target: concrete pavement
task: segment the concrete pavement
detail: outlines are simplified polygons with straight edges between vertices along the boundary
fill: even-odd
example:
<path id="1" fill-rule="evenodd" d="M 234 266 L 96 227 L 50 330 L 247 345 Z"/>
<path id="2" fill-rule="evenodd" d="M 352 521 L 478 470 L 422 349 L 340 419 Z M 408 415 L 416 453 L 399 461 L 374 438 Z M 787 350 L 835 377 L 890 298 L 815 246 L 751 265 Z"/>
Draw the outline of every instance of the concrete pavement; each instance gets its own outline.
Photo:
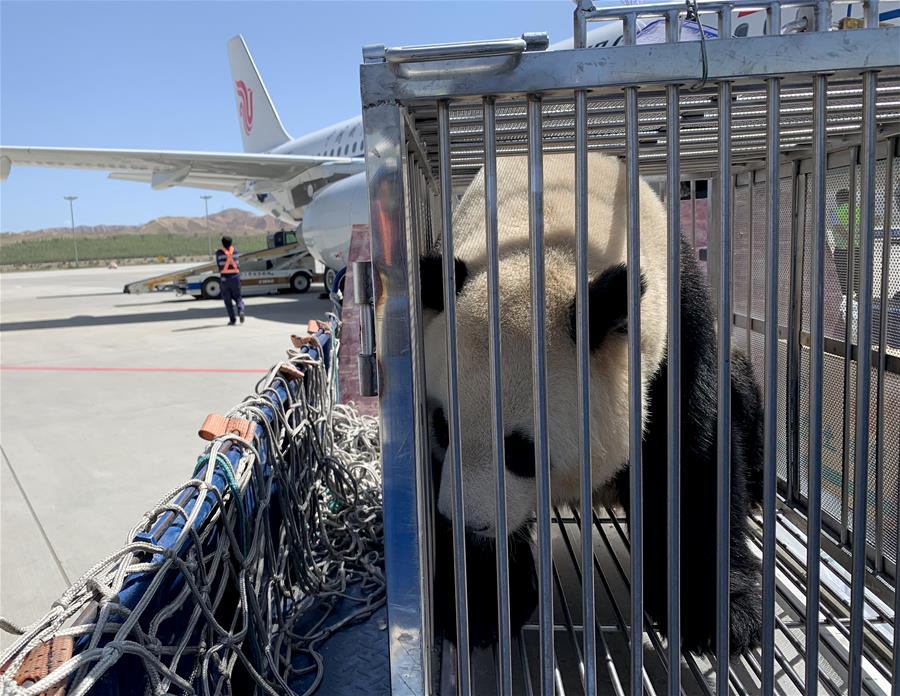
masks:
<path id="1" fill-rule="evenodd" d="M 226 410 L 247 394 L 267 367 L 284 355 L 291 333 L 299 333 L 310 318 L 322 318 L 332 305 L 318 298 L 321 286 L 314 286 L 308 294 L 249 297 L 247 323 L 230 328 L 221 301 L 200 301 L 167 293 L 136 296 L 122 294 L 122 285 L 174 268 L 147 266 L 4 274 L 0 278 L 0 469 L 0 614 L 23 625 L 42 615 L 70 582 L 123 543 L 143 512 L 188 476 L 203 445 L 196 432 L 207 413 Z M 0 644 L 7 645 L 11 638 L 0 634 Z"/>

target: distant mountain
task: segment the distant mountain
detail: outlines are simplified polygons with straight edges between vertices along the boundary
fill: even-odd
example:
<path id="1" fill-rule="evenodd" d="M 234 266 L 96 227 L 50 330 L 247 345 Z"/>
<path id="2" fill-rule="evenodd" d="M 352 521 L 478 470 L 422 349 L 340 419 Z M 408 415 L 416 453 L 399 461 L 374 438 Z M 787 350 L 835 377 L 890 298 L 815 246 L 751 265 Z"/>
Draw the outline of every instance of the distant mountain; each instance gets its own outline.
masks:
<path id="1" fill-rule="evenodd" d="M 76 234 L 80 237 L 93 237 L 98 238 L 125 235 L 152 235 L 207 236 L 206 217 L 199 217 L 163 217 L 152 220 L 142 225 L 116 225 L 76 226 Z M 261 216 L 239 209 L 232 208 L 209 214 L 209 228 L 215 238 L 227 233 L 234 236 L 266 234 L 287 227 L 271 216 Z M 40 239 L 49 239 L 72 236 L 71 227 L 55 227 L 17 233 L 0 233 L 0 243 L 7 244 Z"/>

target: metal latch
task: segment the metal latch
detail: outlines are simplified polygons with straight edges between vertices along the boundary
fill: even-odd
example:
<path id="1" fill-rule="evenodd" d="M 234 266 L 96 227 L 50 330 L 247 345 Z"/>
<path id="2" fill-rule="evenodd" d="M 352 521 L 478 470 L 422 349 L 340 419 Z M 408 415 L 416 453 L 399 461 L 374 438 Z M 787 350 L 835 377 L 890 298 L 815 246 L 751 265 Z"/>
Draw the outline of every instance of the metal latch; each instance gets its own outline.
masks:
<path id="1" fill-rule="evenodd" d="M 377 365 L 375 351 L 375 322 L 372 263 L 368 261 L 354 261 L 353 266 L 354 298 L 359 314 L 359 352 L 357 357 L 358 367 L 359 389 L 360 396 L 378 396 Z"/>

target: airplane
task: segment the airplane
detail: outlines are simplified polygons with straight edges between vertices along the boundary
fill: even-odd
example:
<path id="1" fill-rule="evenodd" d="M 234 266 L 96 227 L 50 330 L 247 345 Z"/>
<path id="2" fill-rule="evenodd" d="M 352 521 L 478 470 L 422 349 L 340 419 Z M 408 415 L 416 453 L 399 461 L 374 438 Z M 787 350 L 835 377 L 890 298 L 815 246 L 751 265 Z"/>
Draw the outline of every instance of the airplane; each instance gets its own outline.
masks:
<path id="1" fill-rule="evenodd" d="M 14 165 L 85 169 L 108 171 L 111 179 L 149 183 L 154 190 L 180 186 L 228 192 L 299 231 L 313 256 L 326 266 L 326 284 L 345 264 L 350 232 L 350 219 L 364 223 L 368 216 L 363 155 L 364 143 L 362 119 L 357 116 L 294 139 L 287 133 L 242 36 L 237 34 L 227 45 L 244 152 L 217 152 L 61 148 L 0 146 L 0 180 L 7 179 Z M 311 217 L 324 232 L 308 231 L 303 223 Z M 343 194 L 349 190 L 355 193 L 350 206 Z M 347 231 L 343 237 L 335 237 L 336 228 Z"/>
<path id="2" fill-rule="evenodd" d="M 767 10 L 743 10 L 735 9 L 732 18 L 732 36 L 736 38 L 765 35 L 767 27 Z M 586 44 L 587 48 L 610 47 L 619 45 L 623 38 L 622 24 L 618 21 L 597 22 L 587 33 Z M 781 17 L 781 33 L 811 30 L 814 26 L 814 9 L 810 7 L 784 8 Z M 656 43 L 664 41 L 664 19 L 660 17 L 641 17 L 636 20 L 636 43 Z M 864 5 L 860 2 L 833 2 L 832 7 L 832 26 L 839 26 L 842 19 L 847 18 L 862 21 L 864 17 Z M 900 0 L 887 0 L 879 3 L 879 22 L 897 24 L 900 19 Z M 718 34 L 716 14 L 704 11 L 700 16 L 706 38 L 716 38 Z M 700 39 L 695 23 L 682 23 L 681 41 Z M 548 50 L 561 50 L 574 48 L 571 37 L 551 45 Z M 646 0 L 619 0 L 624 5 L 642 5 Z M 698 4 L 703 10 L 703 2 Z"/>
<path id="3" fill-rule="evenodd" d="M 23 147 L 0 146 L 0 180 L 7 178 L 13 165 L 79 168 L 110 171 L 110 178 L 148 183 L 156 190 L 178 185 L 226 192 L 295 227 L 315 259 L 326 267 L 325 284 L 330 291 L 337 272 L 346 265 L 353 224 L 368 224 L 368 195 L 364 167 L 364 135 L 361 115 L 294 139 L 288 135 L 241 34 L 228 41 L 228 52 L 244 153 Z M 766 32 L 766 10 L 735 11 L 733 36 L 758 36 Z M 621 21 L 599 23 L 587 33 L 587 47 L 617 46 L 622 40 Z M 794 13 L 782 12 L 782 31 L 801 31 L 813 25 L 812 9 L 798 7 Z M 663 19 L 643 18 L 638 21 L 638 44 L 663 41 Z M 860 20 L 864 11 L 861 3 L 835 3 L 832 7 L 834 25 L 846 17 Z M 894 23 L 900 19 L 900 1 L 880 2 L 880 21 Z M 705 39 L 717 36 L 714 14 L 701 14 Z M 696 24 L 684 23 L 681 40 L 698 40 L 700 35 Z M 572 49 L 572 37 L 551 45 L 548 50 Z M 634 0 L 625 0 L 623 4 L 636 4 Z"/>

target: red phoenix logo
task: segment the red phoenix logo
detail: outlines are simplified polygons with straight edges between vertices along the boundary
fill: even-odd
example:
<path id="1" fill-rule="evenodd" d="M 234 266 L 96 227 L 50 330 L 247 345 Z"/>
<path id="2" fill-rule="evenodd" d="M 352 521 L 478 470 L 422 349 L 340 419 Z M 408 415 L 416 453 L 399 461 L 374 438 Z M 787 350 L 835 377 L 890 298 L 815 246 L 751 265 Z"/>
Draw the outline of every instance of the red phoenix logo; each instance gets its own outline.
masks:
<path id="1" fill-rule="evenodd" d="M 252 129 L 253 121 L 253 92 L 241 79 L 235 82 L 239 103 L 239 111 L 242 127 L 245 133 L 249 135 Z"/>

